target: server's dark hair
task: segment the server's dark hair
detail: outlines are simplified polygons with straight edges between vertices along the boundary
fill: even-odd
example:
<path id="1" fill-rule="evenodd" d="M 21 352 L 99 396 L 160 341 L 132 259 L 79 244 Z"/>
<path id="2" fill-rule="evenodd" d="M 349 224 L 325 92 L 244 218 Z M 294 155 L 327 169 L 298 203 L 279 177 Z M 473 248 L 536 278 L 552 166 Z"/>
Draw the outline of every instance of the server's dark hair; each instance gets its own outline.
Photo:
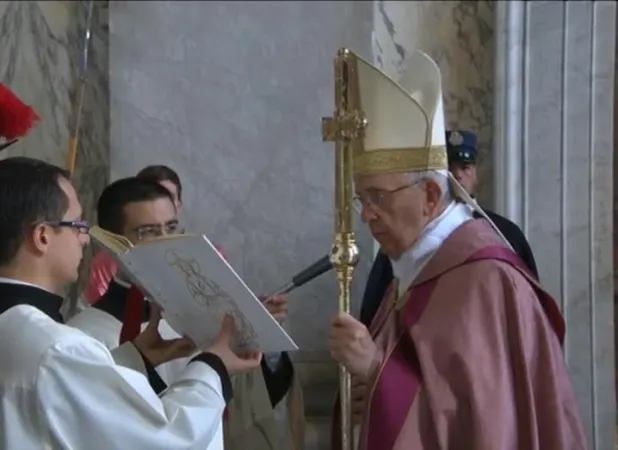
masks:
<path id="1" fill-rule="evenodd" d="M 69 179 L 70 175 L 64 170 L 51 164 L 36 159 L 25 157 L 11 157 L 0 161 L 0 266 L 10 264 L 15 258 L 29 230 L 35 225 L 42 222 L 62 220 L 68 209 L 69 203 L 67 196 L 60 186 L 59 182 L 61 178 Z"/>
<path id="2" fill-rule="evenodd" d="M 118 234 L 122 234 L 125 223 L 124 207 L 130 203 L 149 201 L 165 198 L 173 202 L 172 194 L 157 182 L 151 180 L 134 177 L 127 177 L 129 178 L 120 179 L 107 186 L 103 191 L 97 203 L 97 213 L 98 225 L 105 230 Z"/>
<path id="3" fill-rule="evenodd" d="M 174 170 L 167 166 L 163 165 L 150 165 L 139 171 L 137 175 L 138 178 L 146 179 L 160 183 L 164 181 L 168 181 L 172 183 L 176 186 L 178 194 L 178 199 L 182 201 L 182 185 L 178 174 Z"/>

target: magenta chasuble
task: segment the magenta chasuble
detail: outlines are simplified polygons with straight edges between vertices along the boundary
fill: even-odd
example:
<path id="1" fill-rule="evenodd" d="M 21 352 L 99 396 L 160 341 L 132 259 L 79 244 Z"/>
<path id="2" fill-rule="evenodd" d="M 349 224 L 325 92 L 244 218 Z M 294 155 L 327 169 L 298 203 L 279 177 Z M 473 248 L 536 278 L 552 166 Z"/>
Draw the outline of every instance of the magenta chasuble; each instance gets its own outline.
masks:
<path id="1" fill-rule="evenodd" d="M 561 348 L 565 332 L 565 325 L 556 303 L 531 276 L 517 255 L 507 248 L 484 219 L 466 222 L 451 234 L 424 268 L 401 299 L 397 301 L 394 286 L 390 287 L 369 329 L 379 349 L 366 398 L 366 407 L 361 428 L 359 450 L 567 450 L 586 449 L 585 437 Z M 333 450 L 339 447 L 338 410 L 336 410 L 333 431 Z"/>

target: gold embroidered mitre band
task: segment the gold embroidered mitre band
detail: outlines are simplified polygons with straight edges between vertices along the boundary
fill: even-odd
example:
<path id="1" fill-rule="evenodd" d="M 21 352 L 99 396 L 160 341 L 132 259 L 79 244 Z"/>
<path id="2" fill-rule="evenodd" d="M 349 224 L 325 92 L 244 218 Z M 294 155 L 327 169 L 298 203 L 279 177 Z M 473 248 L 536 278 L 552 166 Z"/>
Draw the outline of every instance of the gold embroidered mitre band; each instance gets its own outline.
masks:
<path id="1" fill-rule="evenodd" d="M 347 53 L 353 79 L 349 82 L 358 89 L 353 89 L 357 98 L 352 102 L 366 122 L 362 137 L 356 142 L 353 161 L 354 175 L 364 175 L 401 172 L 416 172 L 434 170 L 448 170 L 440 71 L 435 62 L 424 53 L 416 51 L 409 60 L 408 68 L 397 82 L 353 52 Z"/>
<path id="2" fill-rule="evenodd" d="M 448 170 L 448 165 L 446 147 L 444 146 L 386 149 L 358 152 L 355 156 L 353 161 L 354 173 L 357 175 L 365 175 L 385 173 L 410 172 L 417 172 L 433 170 Z"/>

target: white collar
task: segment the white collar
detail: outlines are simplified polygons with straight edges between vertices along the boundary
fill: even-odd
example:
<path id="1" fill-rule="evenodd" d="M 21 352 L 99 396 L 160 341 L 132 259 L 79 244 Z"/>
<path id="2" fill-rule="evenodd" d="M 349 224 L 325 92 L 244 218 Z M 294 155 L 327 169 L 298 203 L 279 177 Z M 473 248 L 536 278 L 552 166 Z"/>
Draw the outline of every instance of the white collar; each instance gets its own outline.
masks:
<path id="1" fill-rule="evenodd" d="M 419 274 L 423 268 L 448 237 L 454 231 L 462 224 L 473 218 L 472 213 L 468 206 L 462 203 L 452 202 L 439 216 L 427 225 L 414 245 L 402 255 L 398 261 L 391 260 L 394 275 L 398 282 L 398 296 L 402 295 Z"/>
<path id="2" fill-rule="evenodd" d="M 35 284 L 30 283 L 19 280 L 13 279 L 12 278 L 0 277 L 0 283 L 19 285 L 32 287 L 43 290 L 47 292 L 51 292 L 49 290 Z"/>

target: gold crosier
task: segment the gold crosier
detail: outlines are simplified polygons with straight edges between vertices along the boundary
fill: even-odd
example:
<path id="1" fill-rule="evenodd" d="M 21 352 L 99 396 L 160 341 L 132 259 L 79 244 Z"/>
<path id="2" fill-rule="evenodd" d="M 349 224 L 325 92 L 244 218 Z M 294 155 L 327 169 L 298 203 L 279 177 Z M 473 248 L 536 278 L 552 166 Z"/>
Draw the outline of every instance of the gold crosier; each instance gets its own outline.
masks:
<path id="1" fill-rule="evenodd" d="M 334 243 L 331 249 L 330 258 L 336 273 L 339 289 L 339 311 L 350 313 L 350 295 L 354 269 L 357 262 L 359 253 L 352 230 L 353 224 L 353 154 L 363 146 L 364 131 L 367 122 L 361 109 L 356 57 L 347 49 L 343 48 L 338 51 L 334 64 L 335 94 L 335 111 L 333 117 L 322 119 L 322 131 L 323 141 L 335 141 L 335 230 Z M 353 428 L 351 404 L 351 375 L 344 366 L 339 365 L 339 378 L 342 450 L 353 450 Z"/>

